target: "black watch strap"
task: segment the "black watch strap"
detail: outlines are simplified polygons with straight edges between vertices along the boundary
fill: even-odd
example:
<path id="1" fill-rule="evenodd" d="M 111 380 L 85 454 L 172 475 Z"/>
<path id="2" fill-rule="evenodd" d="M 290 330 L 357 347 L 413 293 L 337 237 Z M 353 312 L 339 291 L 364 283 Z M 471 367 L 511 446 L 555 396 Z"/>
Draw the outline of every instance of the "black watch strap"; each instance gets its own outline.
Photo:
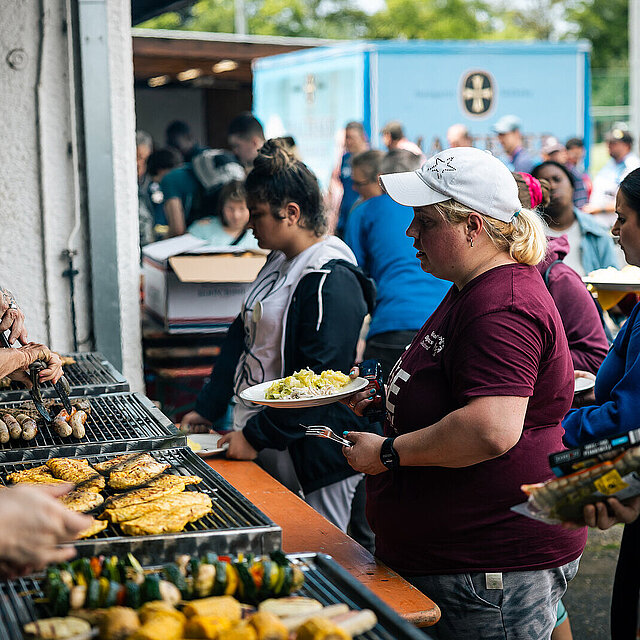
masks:
<path id="1" fill-rule="evenodd" d="M 380 452 L 380 460 L 385 467 L 390 470 L 396 470 L 400 465 L 399 456 L 393 445 L 395 438 L 389 437 L 383 441 Z"/>

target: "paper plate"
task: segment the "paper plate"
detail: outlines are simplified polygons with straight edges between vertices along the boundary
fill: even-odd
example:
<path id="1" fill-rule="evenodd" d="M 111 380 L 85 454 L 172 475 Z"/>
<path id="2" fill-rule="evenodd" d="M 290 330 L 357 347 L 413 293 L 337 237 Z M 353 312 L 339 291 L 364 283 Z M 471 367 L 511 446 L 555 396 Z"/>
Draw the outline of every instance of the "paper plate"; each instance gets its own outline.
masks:
<path id="1" fill-rule="evenodd" d="M 265 399 L 265 393 L 269 386 L 275 382 L 274 380 L 262 383 L 246 389 L 239 394 L 242 399 L 253 403 L 272 407 L 283 408 L 302 408 L 320 406 L 334 403 L 349 396 L 354 393 L 362 390 L 369 384 L 369 380 L 359 377 L 350 382 L 344 387 L 334 394 L 296 399 L 283 399 L 271 400 Z"/>
<path id="2" fill-rule="evenodd" d="M 574 393 L 580 393 L 589 390 L 595 386 L 595 381 L 590 379 L 580 377 L 582 378 L 576 378 L 575 381 Z"/>
<path id="3" fill-rule="evenodd" d="M 228 444 L 223 445 L 222 447 L 218 446 L 218 441 L 222 436 L 218 434 L 188 434 L 187 439 L 188 446 L 194 443 L 196 446 L 190 447 L 197 455 L 205 458 L 219 455 L 225 452 L 228 448 Z"/>

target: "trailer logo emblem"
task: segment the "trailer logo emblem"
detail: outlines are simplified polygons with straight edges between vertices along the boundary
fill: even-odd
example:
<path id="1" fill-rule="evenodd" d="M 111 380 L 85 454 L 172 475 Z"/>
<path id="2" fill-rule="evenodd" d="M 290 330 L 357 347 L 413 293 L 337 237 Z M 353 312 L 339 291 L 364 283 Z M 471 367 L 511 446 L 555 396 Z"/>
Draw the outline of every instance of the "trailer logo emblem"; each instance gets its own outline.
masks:
<path id="1" fill-rule="evenodd" d="M 461 87 L 462 106 L 468 115 L 477 117 L 487 115 L 493 106 L 494 98 L 494 83 L 493 79 L 489 73 L 482 71 L 473 71 L 465 74 L 462 80 Z"/>

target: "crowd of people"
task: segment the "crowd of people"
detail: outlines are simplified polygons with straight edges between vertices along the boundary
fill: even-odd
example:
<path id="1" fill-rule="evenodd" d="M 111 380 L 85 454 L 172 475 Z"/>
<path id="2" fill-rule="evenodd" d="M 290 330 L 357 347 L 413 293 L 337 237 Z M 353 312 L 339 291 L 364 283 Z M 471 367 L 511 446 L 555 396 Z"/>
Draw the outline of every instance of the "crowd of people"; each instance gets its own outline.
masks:
<path id="1" fill-rule="evenodd" d="M 266 140 L 260 121 L 247 112 L 232 120 L 228 132 L 229 150 L 200 147 L 185 123 L 175 121 L 167 129 L 166 147 L 155 150 L 149 135 L 137 132 L 141 244 L 189 233 L 215 246 L 257 247 L 269 251 L 267 261 L 249 290 L 195 406 L 182 420 L 185 430 L 210 429 L 232 408 L 231 429 L 221 437 L 230 459 L 254 460 L 343 531 L 347 531 L 439 605 L 442 619 L 428 632 L 435 638 L 571 638 L 571 630 L 560 599 L 578 570 L 588 525 L 605 529 L 620 521 L 626 524 L 612 603 L 613 639 L 634 638 L 638 628 L 640 497 L 623 504 L 614 499 L 584 508 L 583 521 L 554 527 L 519 515 L 510 509 L 524 499 L 520 486 L 549 478 L 548 454 L 636 428 L 640 385 L 640 304 L 632 308 L 615 337 L 581 276 L 601 267 L 621 266 L 619 248 L 630 265 L 640 266 L 640 160 L 631 152 L 632 136 L 625 127 L 616 124 L 607 137 L 611 161 L 591 180 L 582 167 L 582 141 L 547 138 L 538 160 L 523 146 L 522 124 L 516 116 L 503 116 L 494 126 L 508 162 L 473 146 L 473 137 L 463 125 L 453 125 L 446 134 L 450 147 L 426 159 L 419 146 L 406 138 L 401 122 L 389 122 L 380 132 L 387 150 L 371 150 L 363 124 L 352 121 L 345 126 L 344 149 L 333 178 L 341 187 L 340 199 L 325 194 L 289 137 Z M 55 498 L 68 488 L 21 487 L 0 492 L 0 528 L 4 533 L 0 571 L 6 578 L 69 558 L 57 545 L 73 538 L 87 525 L 85 517 L 67 512 Z M 239 395 L 248 387 L 307 368 L 341 370 L 357 377 L 362 358 L 379 362 L 387 382 L 382 408 L 372 387 L 335 404 L 285 410 L 251 404 Z M 0 350 L 0 373 L 30 384 L 25 372 L 36 358 L 46 361 L 41 379 L 57 381 L 61 374 L 60 358 L 44 345 L 28 343 L 24 317 L 11 293 L 0 291 L 0 326 L 20 348 Z M 328 440 L 306 438 L 300 424 L 323 424 L 344 435 L 353 445 L 341 449 Z M 574 379 L 593 377 L 594 391 L 575 402 Z"/>

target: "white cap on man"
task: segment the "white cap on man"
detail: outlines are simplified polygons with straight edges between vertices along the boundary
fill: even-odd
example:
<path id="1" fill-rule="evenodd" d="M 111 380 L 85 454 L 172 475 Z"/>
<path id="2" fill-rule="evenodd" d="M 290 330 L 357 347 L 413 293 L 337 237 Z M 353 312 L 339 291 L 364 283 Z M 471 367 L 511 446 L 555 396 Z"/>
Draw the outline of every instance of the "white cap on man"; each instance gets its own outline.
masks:
<path id="1" fill-rule="evenodd" d="M 380 180 L 381 185 L 388 195 L 401 205 L 415 207 L 425 206 L 453 199 L 477 212 L 505 222 L 511 222 L 521 209 L 517 184 L 509 169 L 489 152 L 470 147 L 460 147 L 445 150 L 433 156 L 418 171 L 381 175 Z"/>

